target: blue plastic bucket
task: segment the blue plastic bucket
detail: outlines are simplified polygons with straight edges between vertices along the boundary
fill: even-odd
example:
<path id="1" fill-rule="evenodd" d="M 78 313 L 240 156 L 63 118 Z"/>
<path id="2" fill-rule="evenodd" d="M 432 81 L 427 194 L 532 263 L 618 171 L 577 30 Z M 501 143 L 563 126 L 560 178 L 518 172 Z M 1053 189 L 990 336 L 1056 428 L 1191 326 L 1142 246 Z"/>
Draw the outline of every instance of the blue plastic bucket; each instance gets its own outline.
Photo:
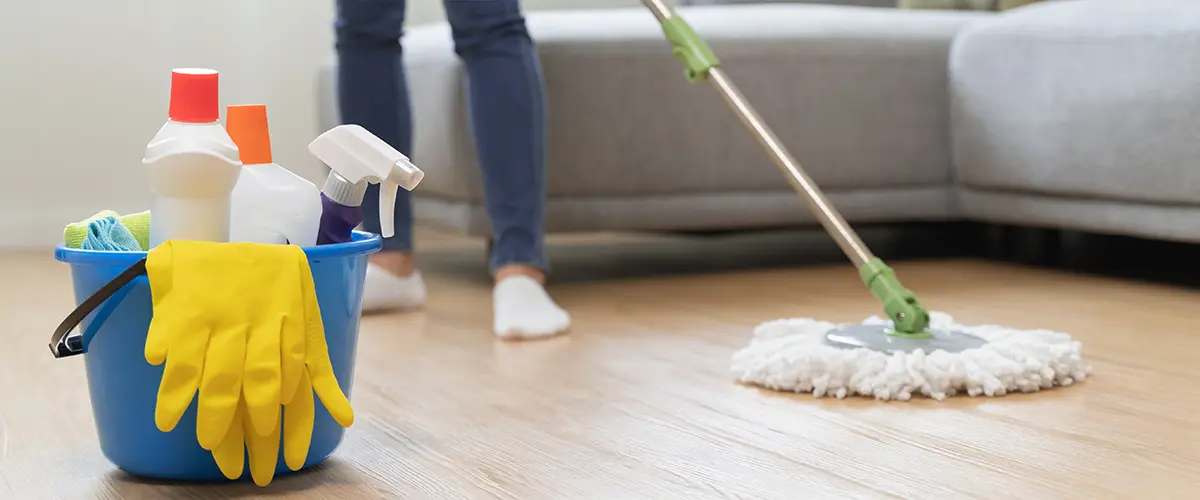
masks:
<path id="1" fill-rule="evenodd" d="M 88 387 L 102 453 L 119 468 L 135 475 L 181 481 L 225 481 L 210 452 L 199 447 L 196 436 L 196 406 L 195 399 L 174 430 L 166 434 L 157 429 L 154 418 L 157 393 L 164 367 L 151 365 L 144 359 L 144 346 L 153 310 L 147 278 L 144 274 L 116 292 L 80 323 Z M 362 302 L 362 290 L 369 255 L 381 249 L 381 239 L 376 235 L 356 231 L 352 242 L 303 248 L 309 260 L 327 340 L 332 366 L 340 386 L 349 398 L 352 387 Z M 144 252 L 90 251 L 57 247 L 55 259 L 70 264 L 77 305 L 148 255 Z M 320 463 L 333 453 L 344 437 L 344 429 L 332 419 L 317 397 L 313 436 L 304 468 Z M 291 473 L 284 463 L 281 446 L 277 475 Z"/>

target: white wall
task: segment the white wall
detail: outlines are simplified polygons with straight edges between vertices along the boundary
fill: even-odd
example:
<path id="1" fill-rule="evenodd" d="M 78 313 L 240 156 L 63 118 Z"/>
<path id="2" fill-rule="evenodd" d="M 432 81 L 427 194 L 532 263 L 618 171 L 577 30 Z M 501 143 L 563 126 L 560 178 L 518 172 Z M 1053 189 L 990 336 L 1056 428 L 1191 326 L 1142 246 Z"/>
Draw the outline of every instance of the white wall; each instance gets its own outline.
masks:
<path id="1" fill-rule="evenodd" d="M 222 71 L 222 104 L 261 103 L 268 105 L 276 161 L 317 182 L 325 174 L 304 148 L 317 131 L 314 96 L 316 69 L 331 56 L 333 1 L 261 0 L 60 0 L 56 1 L 0 1 L 0 158 L 0 248 L 47 247 L 58 243 L 64 226 L 106 208 L 125 213 L 148 209 L 150 198 L 139 163 L 144 148 L 165 118 L 172 67 L 210 67 Z M 638 0 L 524 0 L 525 10 L 638 5 Z M 409 0 L 410 25 L 443 20 L 440 0 Z"/>

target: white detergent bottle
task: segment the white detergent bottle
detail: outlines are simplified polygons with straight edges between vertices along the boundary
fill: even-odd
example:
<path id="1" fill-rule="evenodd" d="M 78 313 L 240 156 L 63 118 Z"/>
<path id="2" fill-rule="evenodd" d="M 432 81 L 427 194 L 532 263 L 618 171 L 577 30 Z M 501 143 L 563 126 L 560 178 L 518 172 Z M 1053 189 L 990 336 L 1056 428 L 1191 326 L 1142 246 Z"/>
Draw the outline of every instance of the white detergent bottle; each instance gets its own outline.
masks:
<path id="1" fill-rule="evenodd" d="M 424 177 L 424 173 L 411 162 L 408 157 L 393 148 L 384 141 L 358 125 L 341 125 L 325 132 L 309 144 L 309 151 L 332 169 L 330 176 L 340 183 L 363 186 L 362 181 L 381 184 L 379 194 L 379 212 L 382 237 L 389 238 L 394 235 L 394 207 L 398 188 L 402 187 L 411 192 Z"/>
<path id="2" fill-rule="evenodd" d="M 243 166 L 231 199 L 230 241 L 283 244 L 288 243 L 301 246 L 315 246 L 322 210 L 320 191 L 314 184 L 273 162 L 266 107 L 262 105 L 228 106 L 226 114 L 226 129 L 239 149 Z"/>
<path id="3" fill-rule="evenodd" d="M 225 242 L 229 240 L 230 198 L 241 168 L 238 148 L 219 122 L 218 91 L 218 73 L 213 69 L 175 69 L 172 74 L 168 120 L 146 147 L 143 163 L 149 170 L 150 187 L 153 193 L 150 247 L 154 247 L 171 239 Z"/>

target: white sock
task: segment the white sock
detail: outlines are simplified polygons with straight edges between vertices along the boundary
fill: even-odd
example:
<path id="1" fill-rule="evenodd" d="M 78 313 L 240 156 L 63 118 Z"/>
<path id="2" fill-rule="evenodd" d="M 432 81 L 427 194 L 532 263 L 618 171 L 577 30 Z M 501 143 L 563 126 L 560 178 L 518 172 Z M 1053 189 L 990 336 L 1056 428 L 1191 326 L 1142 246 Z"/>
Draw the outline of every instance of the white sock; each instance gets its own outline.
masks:
<path id="1" fill-rule="evenodd" d="M 363 293 L 363 312 L 367 314 L 384 311 L 419 307 L 423 305 L 426 299 L 426 288 L 420 273 L 416 272 L 407 277 L 397 276 L 382 268 L 373 264 L 368 264 Z"/>
<path id="2" fill-rule="evenodd" d="M 541 284 L 528 276 L 509 276 L 495 285 L 493 293 L 495 334 L 502 339 L 532 339 L 553 336 L 564 332 L 570 327 L 570 315 L 550 298 Z"/>

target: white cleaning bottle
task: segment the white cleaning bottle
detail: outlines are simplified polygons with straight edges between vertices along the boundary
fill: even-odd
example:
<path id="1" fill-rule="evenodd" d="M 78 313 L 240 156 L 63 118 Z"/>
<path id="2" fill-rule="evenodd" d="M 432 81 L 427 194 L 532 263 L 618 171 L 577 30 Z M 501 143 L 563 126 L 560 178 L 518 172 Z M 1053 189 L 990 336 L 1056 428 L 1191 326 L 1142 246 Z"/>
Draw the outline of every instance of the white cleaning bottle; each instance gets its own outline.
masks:
<path id="1" fill-rule="evenodd" d="M 224 242 L 229 240 L 230 198 L 241 168 L 238 149 L 219 122 L 218 91 L 218 73 L 212 69 L 175 69 L 172 74 L 168 120 L 146 147 L 143 163 L 149 170 L 150 185 L 153 195 L 150 243 L 151 248 L 171 239 Z"/>
<path id="2" fill-rule="evenodd" d="M 322 209 L 320 192 L 314 184 L 273 162 L 266 107 L 262 105 L 228 106 L 226 114 L 226 129 L 239 149 L 243 166 L 231 198 L 230 241 L 281 244 L 289 243 L 301 246 L 315 246 Z"/>
<path id="3" fill-rule="evenodd" d="M 358 125 L 341 125 L 323 133 L 308 145 L 310 152 L 331 168 L 330 178 L 333 182 L 327 181 L 326 196 L 331 195 L 330 186 L 344 184 L 355 192 L 357 202 L 361 202 L 361 190 L 365 189 L 365 183 L 381 183 L 379 194 L 379 212 L 382 237 L 389 238 L 394 235 L 394 210 L 397 188 L 402 187 L 411 192 L 424 177 L 424 173 L 411 162 L 408 157 L 393 148 L 384 141 Z"/>

